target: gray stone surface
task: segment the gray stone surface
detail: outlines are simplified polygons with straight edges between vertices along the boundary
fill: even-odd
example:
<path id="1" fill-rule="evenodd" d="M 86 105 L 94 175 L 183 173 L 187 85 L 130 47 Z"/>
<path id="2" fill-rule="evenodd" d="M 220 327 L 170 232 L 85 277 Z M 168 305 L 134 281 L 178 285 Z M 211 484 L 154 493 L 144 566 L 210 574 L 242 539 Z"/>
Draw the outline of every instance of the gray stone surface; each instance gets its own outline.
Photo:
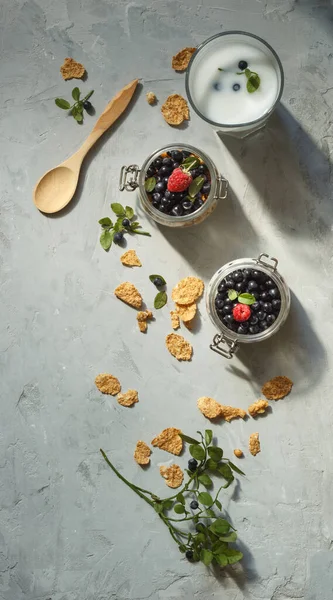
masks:
<path id="1" fill-rule="evenodd" d="M 0 387 L 1 391 L 0 478 L 0 600 L 161 600 L 186 599 L 264 600 L 331 599 L 332 487 L 332 233 L 333 63 L 331 2 L 286 0 L 215 0 L 195 5 L 191 0 L 134 2 L 95 0 L 0 0 L 1 53 L 0 72 L 1 218 L 0 222 L 1 284 Z M 272 406 L 272 413 L 265 419 L 213 426 L 228 456 L 237 445 L 246 448 L 249 433 L 260 432 L 262 454 L 244 459 L 245 478 L 224 499 L 224 505 L 239 533 L 245 557 L 241 568 L 219 575 L 184 561 L 157 516 L 112 475 L 98 453 L 102 446 L 129 478 L 162 494 L 166 489 L 156 467 L 170 457 L 155 450 L 150 471 L 141 472 L 131 458 L 137 438 L 149 440 L 165 426 L 176 425 L 190 434 L 207 424 L 196 408 L 196 399 L 203 394 L 245 408 L 258 397 L 261 383 L 278 373 L 288 375 L 296 382 L 291 397 Z M 160 312 L 146 337 L 138 333 L 133 312 L 114 298 L 113 288 L 127 277 L 137 284 L 149 305 L 155 293 L 146 275 L 160 271 L 172 285 L 182 276 L 196 273 L 207 282 L 217 267 L 234 258 L 257 255 L 262 250 L 280 259 L 280 269 L 293 291 L 291 315 L 283 330 L 267 343 L 243 349 L 231 364 L 207 349 L 215 331 L 201 303 L 201 330 L 193 335 L 194 362 L 179 364 L 165 351 L 164 338 L 170 329 L 167 309 Z M 227 139 L 223 145 L 193 113 L 188 127 L 173 129 L 164 124 L 159 109 L 147 105 L 143 93 L 152 89 L 161 101 L 171 92 L 184 93 L 184 77 L 170 70 L 170 56 L 181 47 L 197 44 L 217 31 L 239 28 L 264 36 L 277 50 L 285 66 L 286 82 L 283 104 L 259 137 L 242 143 Z M 107 254 L 99 247 L 97 219 L 109 213 L 109 203 L 120 198 L 117 188 L 119 168 L 125 162 L 142 162 L 151 151 L 169 141 L 191 142 L 207 152 L 230 181 L 231 195 L 207 222 L 192 231 L 171 231 L 145 223 L 154 236 L 132 240 L 144 266 L 128 274 L 120 264 L 118 247 Z M 56 95 L 69 97 L 74 82 L 63 82 L 58 71 L 64 57 L 69 55 L 86 64 L 89 76 L 81 89 L 95 89 L 94 104 L 98 115 L 112 95 L 134 77 L 142 77 L 143 89 L 125 120 L 109 133 L 87 159 L 77 198 L 64 213 L 48 218 L 36 211 L 30 195 L 37 178 L 78 149 L 95 119 L 87 117 L 82 128 L 53 105 Z M 116 373 L 125 387 L 138 388 L 141 402 L 132 410 L 121 408 L 112 397 L 100 396 L 94 385 L 94 376 L 102 371 Z M 125 192 L 120 199 L 134 205 L 135 197 Z"/>

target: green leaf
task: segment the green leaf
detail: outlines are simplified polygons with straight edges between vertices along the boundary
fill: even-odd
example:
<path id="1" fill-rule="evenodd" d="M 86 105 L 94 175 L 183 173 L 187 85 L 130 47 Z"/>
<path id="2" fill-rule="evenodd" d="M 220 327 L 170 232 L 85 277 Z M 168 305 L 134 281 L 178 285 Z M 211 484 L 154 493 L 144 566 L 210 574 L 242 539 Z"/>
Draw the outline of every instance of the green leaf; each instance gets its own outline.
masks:
<path id="1" fill-rule="evenodd" d="M 148 192 L 152 192 L 156 185 L 157 181 L 155 177 L 151 177 L 147 179 L 146 178 L 145 185 L 145 190 Z"/>
<path id="2" fill-rule="evenodd" d="M 199 176 L 192 181 L 189 187 L 188 192 L 193 199 L 200 190 L 205 182 L 205 178 L 201 176 Z"/>
<path id="3" fill-rule="evenodd" d="M 125 207 L 125 211 L 126 219 L 127 217 L 130 221 L 134 216 L 134 211 L 132 207 L 127 206 Z"/>
<path id="4" fill-rule="evenodd" d="M 205 456 L 205 452 L 201 445 L 196 444 L 194 445 L 190 445 L 189 450 L 190 453 L 192 457 L 199 461 L 200 461 L 204 460 Z"/>
<path id="5" fill-rule="evenodd" d="M 220 554 L 214 553 L 214 558 L 218 565 L 222 567 L 225 567 L 228 563 L 228 558 L 224 555 L 226 554 Z"/>
<path id="6" fill-rule="evenodd" d="M 217 469 L 218 465 L 213 459 L 209 458 L 206 462 L 205 466 L 207 470 L 214 471 Z"/>
<path id="7" fill-rule="evenodd" d="M 178 493 L 176 497 L 176 500 L 183 505 L 185 505 L 185 499 L 182 493 Z"/>
<path id="8" fill-rule="evenodd" d="M 205 430 L 205 442 L 207 446 L 211 443 L 213 438 L 213 434 L 212 430 Z"/>
<path id="9" fill-rule="evenodd" d="M 211 496 L 208 492 L 200 492 L 197 497 L 199 502 L 204 505 L 207 506 L 209 506 L 213 504 L 213 500 Z"/>
<path id="10" fill-rule="evenodd" d="M 211 458 L 215 461 L 218 462 L 222 459 L 223 455 L 223 451 L 221 448 L 213 446 L 212 446 L 208 448 L 208 453 Z"/>
<path id="11" fill-rule="evenodd" d="M 83 113 L 83 103 L 84 102 L 80 101 L 73 107 L 75 108 L 77 113 L 82 115 Z"/>
<path id="12" fill-rule="evenodd" d="M 213 483 L 210 477 L 205 473 L 204 473 L 198 476 L 198 478 L 199 482 L 203 484 L 206 487 L 210 487 L 214 484 Z"/>
<path id="13" fill-rule="evenodd" d="M 163 508 L 166 510 L 170 510 L 172 508 L 173 504 L 173 500 L 167 500 L 163 501 Z"/>
<path id="14" fill-rule="evenodd" d="M 185 170 L 189 171 L 196 168 L 200 165 L 200 163 L 199 159 L 194 156 L 192 156 L 185 158 L 186 159 L 182 162 L 182 166 Z"/>
<path id="15" fill-rule="evenodd" d="M 206 537 L 204 533 L 198 533 L 195 537 L 196 542 L 204 542 L 206 541 Z"/>
<path id="16" fill-rule="evenodd" d="M 134 228 L 132 224 L 130 231 L 131 230 L 134 233 L 141 235 L 142 235 L 146 236 L 151 237 L 151 234 L 149 232 L 141 231 L 140 232 L 139 228 Z M 141 227 L 140 225 L 139 227 Z"/>
<path id="17" fill-rule="evenodd" d="M 215 503 L 216 507 L 221 511 L 222 510 L 222 506 L 221 502 L 217 499 L 216 498 Z"/>
<path id="18" fill-rule="evenodd" d="M 228 544 L 224 542 L 222 542 L 219 538 L 217 541 L 213 543 L 212 548 L 213 552 L 219 554 L 223 553 L 226 548 L 228 548 Z"/>
<path id="19" fill-rule="evenodd" d="M 92 91 L 91 91 L 84 97 L 82 101 L 86 101 L 87 100 L 93 95 L 94 91 L 93 89 Z"/>
<path id="20" fill-rule="evenodd" d="M 200 560 L 206 565 L 204 566 L 209 566 L 211 563 L 213 559 L 213 554 L 210 550 L 203 548 L 202 549 L 200 553 Z"/>
<path id="21" fill-rule="evenodd" d="M 167 302 L 167 295 L 165 291 L 159 291 L 155 297 L 154 302 L 154 308 L 156 309 L 160 309 L 165 306 L 165 305 Z"/>
<path id="22" fill-rule="evenodd" d="M 218 465 L 218 471 L 225 479 L 230 480 L 230 479 L 233 480 L 234 478 L 234 477 L 230 468 L 228 464 L 223 463 L 223 464 Z"/>
<path id="23" fill-rule="evenodd" d="M 259 75 L 255 73 L 253 73 L 247 82 L 247 90 L 249 93 L 253 93 L 258 90 L 259 87 L 261 82 L 260 79 Z"/>
<path id="24" fill-rule="evenodd" d="M 83 122 L 83 118 L 82 114 L 78 113 L 74 114 L 76 115 L 73 115 L 75 120 L 79 123 L 82 123 Z"/>
<path id="25" fill-rule="evenodd" d="M 228 464 L 231 468 L 233 470 L 237 473 L 241 475 L 245 475 L 246 474 L 242 471 L 235 465 L 230 461 L 228 461 Z"/>
<path id="26" fill-rule="evenodd" d="M 251 70 L 248 68 L 246 68 L 244 72 L 247 78 L 249 78 L 251 75 Z"/>
<path id="27" fill-rule="evenodd" d="M 60 98 L 56 98 L 55 101 L 56 105 L 60 108 L 66 110 L 70 109 L 71 106 L 69 102 L 64 99 Z"/>
<path id="28" fill-rule="evenodd" d="M 174 507 L 174 509 L 175 513 L 180 514 L 181 514 L 185 513 L 185 509 L 183 505 L 181 504 L 176 504 Z"/>
<path id="29" fill-rule="evenodd" d="M 229 289 L 228 292 L 228 296 L 229 300 L 233 301 L 233 300 L 237 299 L 238 295 L 237 291 L 232 289 Z"/>
<path id="30" fill-rule="evenodd" d="M 222 71 L 221 72 L 225 70 L 222 68 L 218 68 L 218 71 Z"/>
<path id="31" fill-rule="evenodd" d="M 252 294 L 248 293 L 243 293 L 238 296 L 238 301 L 243 304 L 250 305 L 251 305 L 256 302 L 256 299 Z"/>
<path id="32" fill-rule="evenodd" d="M 238 537 L 236 532 L 230 532 L 229 534 L 225 536 L 221 536 L 220 539 L 221 541 L 226 542 L 234 542 L 237 540 L 237 536 Z"/>
<path id="33" fill-rule="evenodd" d="M 211 509 L 206 509 L 206 516 L 211 518 L 215 518 L 215 514 L 213 510 Z"/>
<path id="34" fill-rule="evenodd" d="M 243 553 L 235 549 L 231 548 L 227 548 L 224 552 L 228 559 L 228 563 L 231 564 L 235 564 L 235 563 L 240 561 L 243 557 Z"/>
<path id="35" fill-rule="evenodd" d="M 186 551 L 186 546 L 184 544 L 180 544 L 179 546 L 179 550 L 181 553 L 185 553 Z"/>
<path id="36" fill-rule="evenodd" d="M 203 533 L 207 530 L 206 526 L 202 523 L 198 523 L 196 527 L 196 531 L 199 532 L 203 532 Z"/>
<path id="37" fill-rule="evenodd" d="M 119 203 L 111 203 L 111 208 L 114 213 L 119 217 L 125 217 L 125 210 L 123 206 Z"/>
<path id="38" fill-rule="evenodd" d="M 163 512 L 163 504 L 161 503 L 154 503 L 154 508 L 157 513 L 160 514 Z"/>
<path id="39" fill-rule="evenodd" d="M 106 217 L 101 219 L 98 222 L 103 228 L 108 230 L 110 228 L 114 225 L 109 217 Z"/>
<path id="40" fill-rule="evenodd" d="M 118 219 L 114 225 L 114 229 L 113 227 L 114 233 L 116 233 L 121 231 L 125 231 L 125 229 L 122 224 L 122 219 Z"/>
<path id="41" fill-rule="evenodd" d="M 78 87 L 75 87 L 72 91 L 72 96 L 75 101 L 79 101 L 80 97 L 80 91 Z"/>
<path id="42" fill-rule="evenodd" d="M 191 444 L 199 444 L 200 442 L 191 437 L 186 435 L 182 433 L 179 434 L 179 435 L 182 439 L 184 441 Z"/>
<path id="43" fill-rule="evenodd" d="M 107 230 L 104 230 L 101 235 L 100 238 L 100 243 L 102 247 L 105 251 L 108 251 L 110 248 L 112 244 L 113 238 L 113 236 L 111 232 Z"/>
<path id="44" fill-rule="evenodd" d="M 230 525 L 227 520 L 220 518 L 218 518 L 209 526 L 209 530 L 218 535 L 222 535 L 228 533 L 230 529 Z"/>
<path id="45" fill-rule="evenodd" d="M 161 280 L 163 283 L 163 285 L 166 285 L 166 282 L 164 278 L 160 275 L 156 274 L 153 274 L 149 276 L 150 281 L 153 283 L 155 282 L 153 281 L 157 278 L 161 279 Z"/>
<path id="46" fill-rule="evenodd" d="M 132 223 L 131 224 L 131 229 L 133 229 L 133 230 L 141 227 L 140 223 L 136 221 Z"/>

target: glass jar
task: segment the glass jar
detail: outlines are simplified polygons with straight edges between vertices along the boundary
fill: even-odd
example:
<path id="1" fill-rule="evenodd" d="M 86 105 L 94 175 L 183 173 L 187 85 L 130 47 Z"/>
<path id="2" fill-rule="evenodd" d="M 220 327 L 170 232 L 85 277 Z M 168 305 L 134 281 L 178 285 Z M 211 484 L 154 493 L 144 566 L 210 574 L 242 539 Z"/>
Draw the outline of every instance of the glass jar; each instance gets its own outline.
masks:
<path id="1" fill-rule="evenodd" d="M 186 227 L 198 224 L 207 218 L 214 210 L 218 201 L 227 198 L 228 181 L 220 175 L 213 161 L 202 151 L 190 145 L 185 144 L 173 143 L 162 147 L 151 154 L 144 162 L 141 168 L 135 164 L 121 167 L 119 183 L 119 191 L 133 191 L 138 188 L 141 205 L 147 215 L 159 224 L 171 227 Z M 173 151 L 174 150 L 184 150 L 199 157 L 207 166 L 210 174 L 211 182 L 211 186 L 210 191 L 203 205 L 194 212 L 190 214 L 177 217 L 163 213 L 153 206 L 145 189 L 145 180 L 147 170 L 160 154 Z"/>
<path id="2" fill-rule="evenodd" d="M 186 72 L 186 91 L 189 102 L 194 110 L 201 118 L 212 126 L 214 130 L 220 133 L 242 138 L 255 132 L 264 126 L 281 98 L 284 85 L 284 74 L 282 64 L 275 50 L 263 39 L 253 34 L 241 31 L 227 31 L 215 35 L 203 42 L 192 56 Z M 207 94 L 203 94 L 203 81 L 202 73 L 207 79 L 207 84 L 214 84 L 209 80 L 207 65 L 209 61 L 213 69 L 212 75 L 215 71 L 216 57 L 219 51 L 227 46 L 232 50 L 232 45 L 244 48 L 244 58 L 246 58 L 246 47 L 250 55 L 259 51 L 266 59 L 268 67 L 266 71 L 266 95 L 272 95 L 265 103 L 265 96 L 261 95 L 260 99 L 263 104 L 262 113 L 259 118 L 242 122 L 232 123 L 216 122 L 203 113 L 202 106 L 207 106 Z M 273 96 L 273 82 L 269 86 L 269 79 L 272 79 L 272 74 L 274 78 L 274 90 L 276 86 L 276 92 Z M 235 65 L 235 75 L 239 75 L 237 65 L 237 59 Z M 252 58 L 256 62 L 262 62 L 258 58 Z M 200 87 L 197 86 L 197 81 L 200 81 Z M 218 67 L 217 71 L 224 71 Z M 243 58 L 239 54 L 239 59 Z"/>
<path id="3" fill-rule="evenodd" d="M 278 260 L 262 252 L 257 259 L 251 258 L 243 258 L 232 261 L 224 265 L 214 274 L 209 283 L 206 294 L 206 306 L 208 314 L 213 324 L 219 329 L 221 333 L 215 335 L 209 348 L 227 358 L 231 359 L 239 347 L 241 343 L 248 344 L 263 341 L 269 338 L 277 332 L 285 322 L 289 313 L 290 307 L 290 291 L 285 281 L 277 270 Z M 255 269 L 264 273 L 270 277 L 276 285 L 280 293 L 281 299 L 281 307 L 278 316 L 273 324 L 265 330 L 257 334 L 251 335 L 238 334 L 232 331 L 222 323 L 217 313 L 215 305 L 215 300 L 220 282 L 228 275 L 236 270 L 245 268 Z"/>

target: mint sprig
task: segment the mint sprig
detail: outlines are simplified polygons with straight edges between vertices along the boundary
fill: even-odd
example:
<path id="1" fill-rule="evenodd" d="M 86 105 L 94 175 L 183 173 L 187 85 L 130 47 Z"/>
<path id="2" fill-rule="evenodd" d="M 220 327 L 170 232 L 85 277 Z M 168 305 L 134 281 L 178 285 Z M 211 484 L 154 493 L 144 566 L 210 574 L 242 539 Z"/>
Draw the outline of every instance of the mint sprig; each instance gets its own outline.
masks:
<path id="1" fill-rule="evenodd" d="M 253 93 L 259 89 L 261 81 L 260 76 L 256 72 L 249 70 L 251 69 L 246 68 L 245 71 L 235 73 L 238 75 L 245 75 L 247 79 L 247 85 L 246 85 L 248 93 Z"/>
<path id="2" fill-rule="evenodd" d="M 235 290 L 233 289 L 229 289 L 228 292 L 228 296 L 229 300 L 233 301 L 237 299 L 238 299 L 238 302 L 243 304 L 250 305 L 254 304 L 257 301 L 254 295 L 249 293 L 239 293 Z"/>
<path id="3" fill-rule="evenodd" d="M 102 232 L 100 236 L 100 243 L 103 249 L 107 251 L 111 248 L 114 236 L 117 233 L 139 234 L 140 235 L 150 236 L 150 232 L 141 231 L 141 224 L 137 221 L 132 221 L 135 217 L 133 208 L 128 206 L 124 207 L 119 203 L 112 203 L 111 208 L 118 219 L 114 222 L 108 217 L 101 218 L 98 222 L 102 228 Z M 123 224 L 124 220 L 126 220 L 130 223 L 126 225 Z"/>
<path id="4" fill-rule="evenodd" d="M 90 91 L 85 97 L 80 100 L 81 93 L 78 87 L 74 87 L 72 91 L 72 98 L 76 101 L 72 105 L 66 100 L 62 98 L 56 98 L 55 103 L 58 107 L 64 110 L 70 111 L 71 116 L 75 119 L 78 124 L 82 124 L 83 120 L 84 103 L 87 102 L 94 92 L 94 90 Z"/>
<path id="5" fill-rule="evenodd" d="M 223 455 L 223 449 L 212 445 L 213 435 L 212 430 L 206 430 L 204 434 L 197 432 L 201 439 L 200 441 L 180 433 L 181 438 L 190 444 L 189 449 L 190 455 L 198 461 L 195 471 L 186 470 L 188 477 L 187 481 L 178 492 L 167 498 L 160 498 L 155 494 L 127 480 L 115 467 L 102 449 L 100 451 L 105 461 L 119 479 L 135 492 L 141 499 L 151 506 L 168 529 L 173 540 L 178 546 L 180 552 L 193 562 L 202 561 L 207 567 L 212 563 L 223 567 L 240 561 L 243 557 L 243 553 L 228 544 L 237 541 L 237 532 L 221 512 L 222 504 L 218 498 L 221 490 L 229 487 L 234 481 L 233 471 L 243 475 L 244 473 Z M 208 493 L 205 488 L 211 488 L 212 482 L 210 475 L 222 476 L 225 482 L 219 488 L 216 494 Z M 195 499 L 198 504 L 198 509 L 191 509 L 189 503 Z M 215 463 L 210 457 L 213 453 L 217 458 Z"/>

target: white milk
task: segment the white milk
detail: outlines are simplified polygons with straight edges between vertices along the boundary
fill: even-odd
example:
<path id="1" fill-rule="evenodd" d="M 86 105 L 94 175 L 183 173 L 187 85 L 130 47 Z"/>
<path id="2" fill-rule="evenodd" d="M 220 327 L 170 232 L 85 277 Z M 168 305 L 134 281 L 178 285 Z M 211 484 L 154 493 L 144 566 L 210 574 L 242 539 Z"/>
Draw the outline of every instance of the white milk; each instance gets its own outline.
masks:
<path id="1" fill-rule="evenodd" d="M 275 57 L 260 49 L 257 42 L 251 43 L 251 37 L 241 36 L 244 40 L 229 39 L 229 35 L 219 36 L 218 43 L 208 44 L 204 52 L 199 52 L 191 67 L 190 90 L 193 102 L 202 115 L 216 123 L 236 126 L 244 123 L 248 123 L 264 117 L 270 111 L 278 96 L 280 88 L 280 75 L 277 68 Z M 260 78 L 260 86 L 255 92 L 249 93 L 246 88 L 247 80 L 245 74 L 237 75 L 240 70 L 237 64 L 241 61 L 246 61 L 250 70 L 256 72 Z M 241 86 L 237 92 L 233 90 L 234 83 Z M 224 71 L 219 71 L 220 67 Z"/>

